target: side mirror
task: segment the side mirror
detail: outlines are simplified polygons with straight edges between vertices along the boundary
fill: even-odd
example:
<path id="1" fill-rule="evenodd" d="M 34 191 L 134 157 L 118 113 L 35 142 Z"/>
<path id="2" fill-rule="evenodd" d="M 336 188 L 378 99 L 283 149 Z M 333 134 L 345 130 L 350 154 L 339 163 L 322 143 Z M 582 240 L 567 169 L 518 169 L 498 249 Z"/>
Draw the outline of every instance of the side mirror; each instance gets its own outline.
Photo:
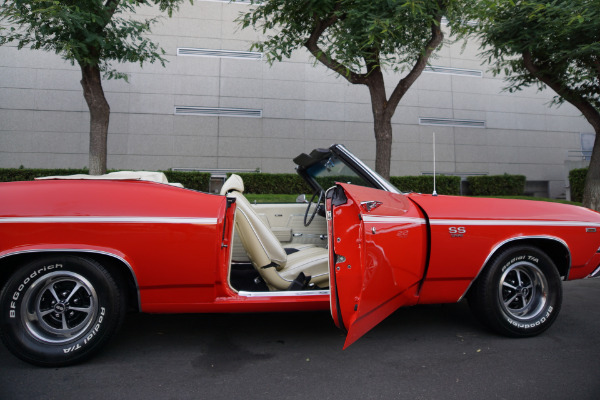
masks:
<path id="1" fill-rule="evenodd" d="M 305 194 L 300 194 L 296 199 L 296 203 L 308 203 L 308 201 Z"/>

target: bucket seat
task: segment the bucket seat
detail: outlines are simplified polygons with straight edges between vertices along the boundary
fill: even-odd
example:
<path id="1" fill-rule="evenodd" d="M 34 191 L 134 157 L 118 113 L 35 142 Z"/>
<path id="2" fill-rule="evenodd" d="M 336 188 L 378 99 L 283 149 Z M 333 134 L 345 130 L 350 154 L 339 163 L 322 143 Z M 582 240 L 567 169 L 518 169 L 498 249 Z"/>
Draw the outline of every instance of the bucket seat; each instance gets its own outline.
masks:
<path id="1" fill-rule="evenodd" d="M 236 199 L 236 207 L 235 228 L 251 263 L 271 290 L 288 290 L 303 289 L 315 285 L 321 288 L 329 287 L 328 250 L 320 247 L 302 247 L 290 254 L 286 254 L 286 251 L 267 225 L 258 216 L 252 206 L 243 194 L 244 186 L 242 178 L 238 175 L 232 174 L 223 185 L 220 194 Z"/>

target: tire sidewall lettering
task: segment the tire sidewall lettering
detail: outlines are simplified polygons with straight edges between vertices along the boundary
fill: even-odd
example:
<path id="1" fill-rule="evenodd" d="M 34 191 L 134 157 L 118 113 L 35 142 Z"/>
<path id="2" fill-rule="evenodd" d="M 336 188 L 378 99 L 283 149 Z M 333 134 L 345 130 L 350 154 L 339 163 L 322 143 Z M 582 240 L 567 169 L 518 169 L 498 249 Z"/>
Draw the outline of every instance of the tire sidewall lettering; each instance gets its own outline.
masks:
<path id="1" fill-rule="evenodd" d="M 13 293 L 11 297 L 11 301 L 9 304 L 9 318 L 14 319 L 18 317 L 17 308 L 20 304 L 19 300 L 22 299 L 22 295 L 25 289 L 28 288 L 30 283 L 32 284 L 36 282 L 38 278 L 43 277 L 47 273 L 53 272 L 58 269 L 63 269 L 63 264 L 54 264 L 46 265 L 40 268 L 35 268 L 32 272 L 27 274 Z"/>
<path id="2" fill-rule="evenodd" d="M 61 348 L 64 354 L 81 350 L 85 348 L 85 346 L 89 345 L 93 342 L 101 328 L 106 314 L 106 308 L 101 306 L 99 314 L 97 318 L 96 322 L 85 337 L 72 344 L 67 347 Z"/>
<path id="3" fill-rule="evenodd" d="M 555 319 L 556 315 L 554 304 L 556 296 L 551 283 L 549 283 L 550 287 L 550 291 L 548 295 L 548 301 L 543 311 L 537 316 L 529 320 L 518 320 L 507 314 L 501 308 L 499 298 L 498 301 L 498 311 L 502 320 L 509 326 L 509 329 L 525 333 L 545 330 L 545 325 L 551 325 Z M 525 262 L 534 265 L 538 268 L 547 276 L 550 268 L 555 268 L 545 260 L 544 255 L 532 250 L 523 250 L 514 252 L 503 260 L 500 267 L 496 271 L 494 282 L 499 282 L 500 277 L 512 266 L 517 263 Z"/>
<path id="4" fill-rule="evenodd" d="M 517 243 L 500 250 L 492 257 L 468 293 L 469 305 L 477 319 L 485 326 L 501 334 L 511 337 L 530 337 L 540 334 L 552 325 L 560 312 L 562 301 L 562 278 L 549 250 L 535 246 L 531 243 Z"/>
<path id="5" fill-rule="evenodd" d="M 84 344 L 85 345 L 89 344 L 91 340 L 95 338 L 97 334 L 100 329 L 103 322 L 106 314 L 106 310 L 105 307 L 100 307 L 100 312 L 96 323 L 89 334 L 85 337 L 83 345 Z"/>
<path id="6" fill-rule="evenodd" d="M 516 262 L 525 261 L 532 263 L 538 266 L 540 265 L 539 261 L 539 257 L 534 257 L 536 256 L 525 254 L 527 255 L 521 255 L 513 257 L 512 259 L 504 264 L 500 270 L 502 274 L 503 273 L 505 272 L 507 268 L 516 263 Z"/>
<path id="7" fill-rule="evenodd" d="M 524 323 L 516 321 L 506 315 L 506 321 L 511 325 L 516 328 L 521 329 L 531 329 L 536 328 L 540 326 L 549 321 L 551 316 L 554 309 L 551 305 L 546 312 L 543 317 L 538 320 L 531 323 Z"/>
<path id="8" fill-rule="evenodd" d="M 115 332 L 123 318 L 123 304 L 114 280 L 102 265 L 93 259 L 72 255 L 51 256 L 26 264 L 13 274 L 0 293 L 0 336 L 12 353 L 25 361 L 41 366 L 65 366 L 84 360 L 99 350 Z M 74 337 L 70 339 L 66 336 L 53 337 L 54 333 L 43 330 L 47 329 L 41 325 L 29 326 L 38 323 L 23 314 L 26 308 L 37 307 L 41 290 L 56 278 L 59 282 L 64 278 L 61 270 L 66 278 L 84 279 L 88 288 L 94 292 L 93 316 L 73 333 Z M 50 273 L 56 274 L 50 277 Z"/>

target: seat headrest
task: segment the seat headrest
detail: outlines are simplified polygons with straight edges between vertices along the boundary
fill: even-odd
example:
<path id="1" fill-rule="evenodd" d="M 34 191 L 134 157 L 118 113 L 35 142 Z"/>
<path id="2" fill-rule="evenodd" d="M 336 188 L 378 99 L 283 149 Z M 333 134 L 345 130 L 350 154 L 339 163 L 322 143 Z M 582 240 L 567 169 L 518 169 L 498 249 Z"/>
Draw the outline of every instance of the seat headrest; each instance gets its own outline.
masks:
<path id="1" fill-rule="evenodd" d="M 225 181 L 220 191 L 220 195 L 225 195 L 231 191 L 237 191 L 243 194 L 244 190 L 244 186 L 242 178 L 239 175 L 233 174 Z"/>

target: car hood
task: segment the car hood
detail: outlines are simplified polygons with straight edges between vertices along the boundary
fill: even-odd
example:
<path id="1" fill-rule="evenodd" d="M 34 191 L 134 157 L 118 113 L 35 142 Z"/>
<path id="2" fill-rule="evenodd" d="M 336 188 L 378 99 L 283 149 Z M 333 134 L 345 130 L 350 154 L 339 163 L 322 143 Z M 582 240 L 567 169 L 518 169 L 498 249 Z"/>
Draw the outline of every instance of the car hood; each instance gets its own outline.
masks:
<path id="1" fill-rule="evenodd" d="M 412 193 L 407 196 L 422 208 L 430 218 L 441 219 L 467 219 L 479 220 L 483 219 L 504 220 L 531 220 L 554 221 L 572 221 L 600 223 L 600 213 L 583 207 L 551 202 L 528 200 L 485 198 L 454 196 L 436 196 Z"/>

